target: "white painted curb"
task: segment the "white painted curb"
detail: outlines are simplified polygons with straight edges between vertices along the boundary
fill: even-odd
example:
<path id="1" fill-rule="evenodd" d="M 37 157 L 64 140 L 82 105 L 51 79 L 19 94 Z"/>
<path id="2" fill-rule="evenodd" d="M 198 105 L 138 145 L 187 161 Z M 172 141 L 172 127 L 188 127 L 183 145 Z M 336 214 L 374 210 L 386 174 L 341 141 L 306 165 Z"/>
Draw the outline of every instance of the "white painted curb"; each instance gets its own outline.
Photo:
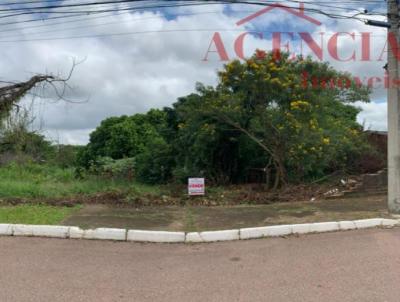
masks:
<path id="1" fill-rule="evenodd" d="M 89 230 L 85 231 L 83 238 L 84 239 L 107 240 L 122 241 L 126 241 L 126 236 L 127 232 L 125 229 L 99 228 L 98 228 L 94 230 Z"/>
<path id="2" fill-rule="evenodd" d="M 85 231 L 82 229 L 78 227 L 70 227 L 69 234 L 69 238 L 72 239 L 83 239 L 84 237 Z"/>
<path id="3" fill-rule="evenodd" d="M 357 228 L 354 221 L 341 221 L 340 220 L 339 225 L 340 230 L 345 231 L 349 230 L 353 230 L 357 229 Z"/>
<path id="4" fill-rule="evenodd" d="M 353 230 L 380 227 L 391 227 L 400 225 L 400 220 L 392 219 L 375 218 L 351 221 L 329 222 L 287 225 L 281 225 L 251 228 L 245 228 L 234 230 L 211 231 L 205 232 L 192 232 L 188 233 L 180 232 L 149 231 L 141 230 L 131 230 L 107 228 L 99 228 L 92 230 L 83 230 L 78 227 L 58 226 L 10 224 L 0 224 L 0 236 L 20 236 L 43 237 L 60 238 L 83 239 L 124 241 L 137 242 L 172 243 L 194 243 L 224 241 L 242 240 L 269 237 L 285 236 L 293 234 L 303 234 Z"/>
<path id="5" fill-rule="evenodd" d="M 69 227 L 61 226 L 34 225 L 13 225 L 12 227 L 14 236 L 29 236 L 40 237 L 61 238 L 68 238 L 69 232 Z"/>
<path id="6" fill-rule="evenodd" d="M 382 226 L 390 226 L 392 227 L 400 224 L 400 222 L 398 220 L 392 219 L 383 219 L 382 224 Z"/>
<path id="7" fill-rule="evenodd" d="M 292 234 L 292 229 L 290 225 L 279 225 L 275 226 L 264 227 L 252 228 L 246 228 L 240 229 L 240 240 L 254 239 L 266 237 L 271 237 L 284 236 Z"/>
<path id="8" fill-rule="evenodd" d="M 311 224 L 309 223 L 307 224 L 297 224 L 291 225 L 293 234 L 304 234 L 311 233 Z"/>
<path id="9" fill-rule="evenodd" d="M 313 234 L 314 233 L 331 232 L 340 230 L 339 229 L 339 223 L 337 222 L 324 222 L 320 223 L 314 223 L 310 225 L 310 230 Z"/>
<path id="10" fill-rule="evenodd" d="M 32 225 L 13 225 L 13 235 L 16 236 L 33 236 L 33 232 Z"/>
<path id="11" fill-rule="evenodd" d="M 125 229 L 105 228 L 99 228 L 95 229 L 83 230 L 77 227 L 70 227 L 69 234 L 69 238 L 73 239 L 77 239 L 100 240 L 107 240 L 122 241 L 126 241 L 127 239 L 127 232 Z"/>
<path id="12" fill-rule="evenodd" d="M 33 236 L 42 237 L 65 238 L 68 238 L 69 234 L 69 227 L 59 226 L 33 226 L 32 230 L 33 232 Z"/>
<path id="13" fill-rule="evenodd" d="M 11 236 L 13 232 L 13 226 L 9 224 L 0 224 L 0 236 Z"/>
<path id="14" fill-rule="evenodd" d="M 354 221 L 355 224 L 357 229 L 371 228 L 379 226 L 381 226 L 383 222 L 383 219 L 375 218 L 377 219 L 368 219 L 358 220 Z"/>
<path id="15" fill-rule="evenodd" d="M 201 242 L 207 242 L 228 241 L 239 240 L 240 238 L 239 234 L 240 230 L 225 230 L 221 231 L 199 232 L 186 233 L 186 242 L 196 243 Z"/>
<path id="16" fill-rule="evenodd" d="M 185 242 L 185 233 L 183 232 L 175 232 L 155 231 L 133 230 L 129 230 L 127 234 L 127 241 L 147 242 L 162 243 L 181 243 Z"/>

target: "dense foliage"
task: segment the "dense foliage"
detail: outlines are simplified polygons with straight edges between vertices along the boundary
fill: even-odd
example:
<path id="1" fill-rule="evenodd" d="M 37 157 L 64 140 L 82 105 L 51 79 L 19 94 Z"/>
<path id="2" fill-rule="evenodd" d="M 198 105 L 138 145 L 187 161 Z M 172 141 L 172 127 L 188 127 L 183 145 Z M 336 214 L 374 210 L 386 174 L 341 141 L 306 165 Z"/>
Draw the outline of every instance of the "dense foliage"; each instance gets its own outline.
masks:
<path id="1" fill-rule="evenodd" d="M 39 163 L 44 163 L 58 166 L 64 168 L 75 167 L 77 163 L 77 157 L 78 151 L 82 148 L 81 146 L 63 145 L 56 145 L 47 140 L 44 135 L 39 132 L 28 129 L 27 125 L 23 122 L 19 122 L 11 124 L 4 123 L 0 128 L 0 165 L 6 165 L 13 162 L 22 163 L 30 163 L 34 162 Z"/>
<path id="2" fill-rule="evenodd" d="M 137 114 L 133 116 L 112 117 L 105 120 L 100 125 L 90 136 L 90 142 L 84 150 L 79 154 L 79 163 L 85 168 L 90 169 L 94 166 L 98 166 L 99 158 L 108 157 L 115 160 L 127 158 L 135 158 L 135 173 L 137 177 L 145 182 L 154 183 L 159 183 L 169 180 L 171 176 L 171 169 L 173 165 L 173 158 L 171 154 L 171 148 L 166 139 L 168 130 L 165 112 L 160 110 L 151 110 L 146 114 Z"/>
<path id="3" fill-rule="evenodd" d="M 258 51 L 253 57 L 243 62 L 236 60 L 229 63 L 218 73 L 219 81 L 217 87 L 207 87 L 198 83 L 196 92 L 180 99 L 170 108 L 151 110 L 145 114 L 108 118 L 91 134 L 89 143 L 79 155 L 79 164 L 89 169 L 102 157 L 114 159 L 135 158 L 135 175 L 139 180 L 150 183 L 160 183 L 170 181 L 182 181 L 191 176 L 203 176 L 213 183 L 241 183 L 256 175 L 271 186 L 277 187 L 288 182 L 297 182 L 322 176 L 335 170 L 352 167 L 352 162 L 367 148 L 361 127 L 355 120 L 359 110 L 351 104 L 357 101 L 369 101 L 369 90 L 356 84 L 349 74 L 338 72 L 327 64 L 300 57 L 294 59 L 285 54 L 275 54 Z M 306 81 L 305 75 L 314 82 Z"/>

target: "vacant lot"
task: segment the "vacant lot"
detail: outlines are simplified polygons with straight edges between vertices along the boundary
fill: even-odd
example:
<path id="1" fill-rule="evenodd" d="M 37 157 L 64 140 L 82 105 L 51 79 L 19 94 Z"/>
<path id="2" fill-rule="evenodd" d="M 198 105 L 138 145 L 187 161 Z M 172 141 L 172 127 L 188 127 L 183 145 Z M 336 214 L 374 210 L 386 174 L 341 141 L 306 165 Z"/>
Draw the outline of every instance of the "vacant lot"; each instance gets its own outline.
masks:
<path id="1" fill-rule="evenodd" d="M 223 229 L 280 224 L 340 220 L 387 216 L 385 196 L 372 196 L 360 198 L 325 200 L 318 198 L 318 193 L 327 190 L 323 185 L 318 188 L 308 187 L 288 190 L 277 193 L 263 191 L 261 186 L 207 187 L 207 195 L 203 197 L 189 198 L 184 185 L 176 186 L 153 186 L 140 184 L 133 181 L 112 180 L 89 176 L 82 179 L 77 178 L 73 169 L 62 169 L 50 166 L 33 164 L 21 166 L 15 164 L 0 168 L 0 223 L 55 224 L 77 225 L 84 228 L 105 227 L 114 227 L 165 230 L 181 230 L 185 231 Z M 317 201 L 309 202 L 312 195 L 317 196 Z"/>
<path id="2" fill-rule="evenodd" d="M 27 164 L 22 165 L 14 164 L 0 168 L 0 199 L 52 199 L 73 198 L 77 196 L 87 195 L 88 196 L 95 194 L 110 192 L 123 193 L 132 192 L 130 193 L 144 194 L 146 193 L 159 194 L 158 187 L 145 185 L 121 180 L 105 179 L 93 176 L 89 176 L 82 178 L 77 177 L 75 169 L 71 168 L 65 169 L 49 165 Z"/>
<path id="3" fill-rule="evenodd" d="M 181 231 L 193 231 L 227 229 L 282 224 L 328 221 L 349 220 L 378 217 L 387 217 L 386 199 L 383 195 L 365 198 L 338 200 L 334 200 L 315 202 L 281 203 L 266 205 L 219 206 L 215 207 L 193 206 L 126 207 L 112 207 L 108 205 L 86 205 L 80 210 L 73 213 L 70 217 L 62 222 L 67 225 L 76 225 L 83 228 L 110 227 L 119 227 L 124 228 Z"/>
<path id="4" fill-rule="evenodd" d="M 251 205 L 207 207 L 201 206 L 164 206 L 136 207 L 126 206 L 122 207 L 106 205 L 77 205 L 72 207 L 40 205 L 34 205 L 0 206 L 0 223 L 51 224 L 60 224 L 78 226 L 85 228 L 109 227 L 143 229 L 181 231 L 212 230 L 283 224 L 328 221 L 348 220 L 378 217 L 387 217 L 386 196 L 370 196 L 372 197 L 337 200 L 328 200 L 316 202 L 280 203 L 266 205 Z"/>
<path id="5" fill-rule="evenodd" d="M 40 204 L 70 206 L 82 204 L 102 204 L 124 206 L 189 206 L 222 206 L 245 205 L 260 205 L 283 202 L 291 202 L 308 201 L 313 198 L 319 199 L 327 191 L 336 186 L 335 182 L 321 184 L 289 186 L 279 191 L 268 191 L 262 184 L 236 185 L 221 187 L 206 184 L 207 195 L 203 197 L 191 198 L 187 197 L 187 188 L 185 184 L 154 185 L 143 184 L 132 180 L 128 180 L 98 177 L 90 174 L 78 175 L 73 168 L 64 169 L 54 166 L 43 164 L 29 164 L 19 165 L 14 163 L 7 166 L 0 167 L 0 204 L 7 205 L 28 204 Z"/>

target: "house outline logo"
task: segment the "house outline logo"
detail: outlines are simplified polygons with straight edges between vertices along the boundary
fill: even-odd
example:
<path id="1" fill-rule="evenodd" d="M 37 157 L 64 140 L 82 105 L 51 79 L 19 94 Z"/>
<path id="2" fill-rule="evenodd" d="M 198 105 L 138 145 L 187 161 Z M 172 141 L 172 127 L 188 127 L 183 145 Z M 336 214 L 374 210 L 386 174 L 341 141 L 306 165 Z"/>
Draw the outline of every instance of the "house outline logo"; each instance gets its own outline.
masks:
<path id="1" fill-rule="evenodd" d="M 235 25 L 240 26 L 251 21 L 252 20 L 273 10 L 277 8 L 286 11 L 286 12 L 295 16 L 299 18 L 301 18 L 313 24 L 318 26 L 322 25 L 322 23 L 314 18 L 307 16 L 304 12 L 304 3 L 299 2 L 299 9 L 295 8 L 286 6 L 279 3 L 276 3 L 270 4 L 266 7 L 240 20 Z"/>

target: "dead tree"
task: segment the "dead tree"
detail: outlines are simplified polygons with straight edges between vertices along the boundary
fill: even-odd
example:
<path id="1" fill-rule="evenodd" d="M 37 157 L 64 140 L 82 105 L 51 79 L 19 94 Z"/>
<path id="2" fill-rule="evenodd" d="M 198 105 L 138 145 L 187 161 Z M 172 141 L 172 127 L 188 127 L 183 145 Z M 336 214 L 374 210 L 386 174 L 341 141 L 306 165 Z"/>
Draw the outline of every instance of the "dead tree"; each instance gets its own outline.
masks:
<path id="1" fill-rule="evenodd" d="M 14 107 L 18 107 L 17 102 L 34 88 L 42 84 L 43 88 L 47 85 L 53 89 L 57 99 L 60 100 L 64 100 L 70 102 L 75 102 L 71 100 L 67 100 L 64 96 L 67 88 L 70 88 L 67 83 L 71 77 L 74 70 L 77 65 L 83 62 L 83 61 L 77 63 L 73 59 L 73 64 L 67 77 L 63 78 L 58 76 L 50 75 L 46 75 L 38 74 L 33 76 L 28 80 L 24 82 L 4 82 L 7 86 L 0 87 L 0 117 L 8 114 Z"/>
<path id="2" fill-rule="evenodd" d="M 40 75 L 36 75 L 29 80 L 25 82 L 14 83 L 0 88 L 0 114 L 4 114 L 9 112 L 16 104 L 21 98 L 37 85 L 42 82 L 54 80 L 54 76 Z"/>

